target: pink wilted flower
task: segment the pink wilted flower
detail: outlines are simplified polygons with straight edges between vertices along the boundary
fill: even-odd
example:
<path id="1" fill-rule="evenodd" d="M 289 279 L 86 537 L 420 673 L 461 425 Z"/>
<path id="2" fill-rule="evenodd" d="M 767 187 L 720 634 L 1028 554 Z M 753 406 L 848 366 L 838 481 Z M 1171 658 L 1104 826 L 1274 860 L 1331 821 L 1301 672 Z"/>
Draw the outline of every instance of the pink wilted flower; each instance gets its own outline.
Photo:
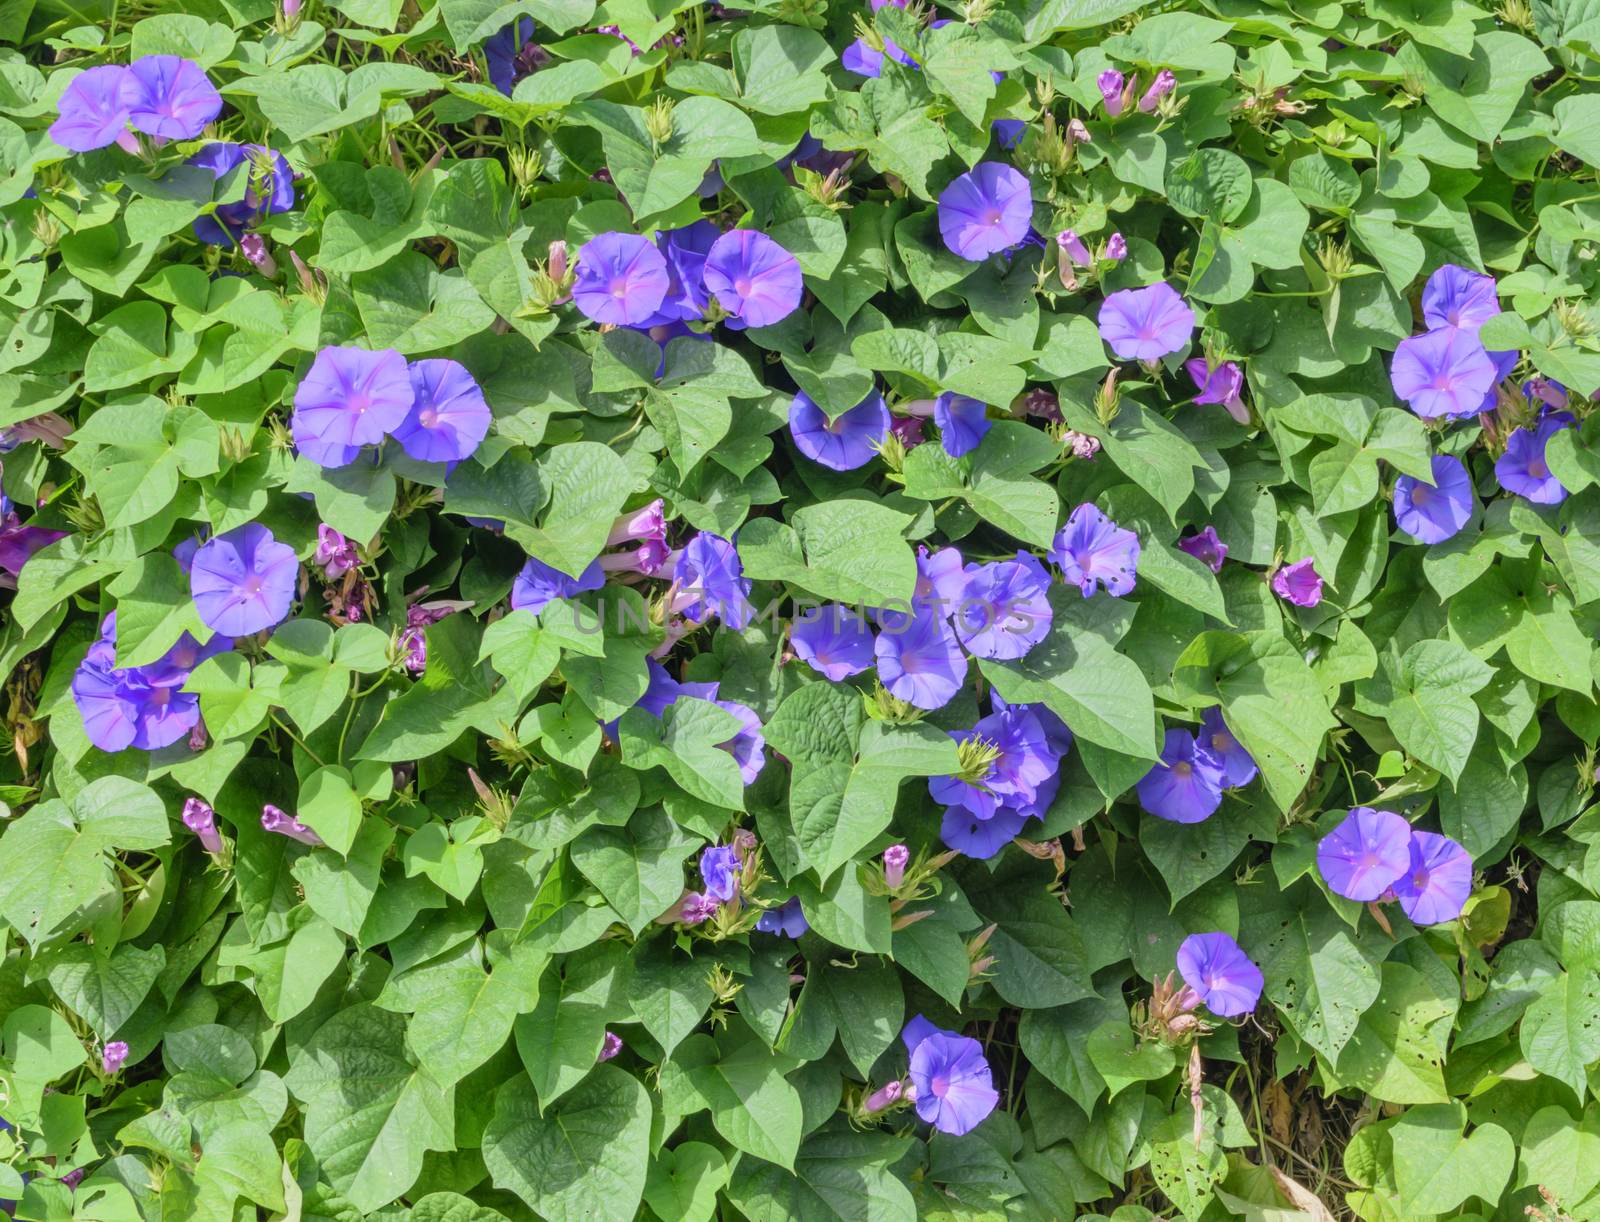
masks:
<path id="1" fill-rule="evenodd" d="M 328 580 L 336 579 L 358 566 L 360 561 L 356 546 L 353 542 L 332 527 L 325 524 L 319 524 L 317 548 L 314 557 L 314 563 L 320 566 Z"/>
<path id="2" fill-rule="evenodd" d="M 129 1045 L 123 1041 L 118 1040 L 106 1043 L 101 1053 L 102 1068 L 105 1073 L 109 1075 L 118 1073 L 126 1061 L 130 1053 Z"/>

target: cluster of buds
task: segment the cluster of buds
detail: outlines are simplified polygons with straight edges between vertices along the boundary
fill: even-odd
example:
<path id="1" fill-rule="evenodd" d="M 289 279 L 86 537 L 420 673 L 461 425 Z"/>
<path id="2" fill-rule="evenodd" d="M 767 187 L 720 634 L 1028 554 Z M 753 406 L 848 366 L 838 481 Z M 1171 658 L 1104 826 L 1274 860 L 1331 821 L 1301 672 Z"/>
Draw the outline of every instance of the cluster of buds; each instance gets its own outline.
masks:
<path id="1" fill-rule="evenodd" d="M 646 111 L 643 120 L 648 136 L 659 146 L 671 138 L 674 128 L 673 114 L 674 104 L 670 98 L 661 95 Z"/>
<path id="2" fill-rule="evenodd" d="M 870 893 L 889 897 L 894 930 L 899 930 L 931 915 L 932 909 L 903 913 L 907 906 L 930 897 L 938 892 L 937 874 L 960 854 L 950 850 L 931 857 L 918 856 L 913 862 L 909 849 L 903 844 L 894 844 L 883 850 L 881 875 L 868 873 L 863 882 Z"/>
<path id="3" fill-rule="evenodd" d="M 1289 99 L 1287 88 L 1267 89 L 1259 84 L 1254 91 L 1245 93 L 1235 107 L 1235 111 L 1255 128 L 1262 129 L 1282 117 L 1302 115 L 1310 109 L 1306 102 Z"/>
<path id="4" fill-rule="evenodd" d="M 909 724 L 919 721 L 926 715 L 926 711 L 894 696 L 878 680 L 871 697 L 863 697 L 866 714 L 873 719 L 890 724 Z"/>
<path id="5" fill-rule="evenodd" d="M 514 807 L 514 802 L 509 793 L 485 782 L 473 767 L 468 767 L 468 777 L 478 798 L 480 808 L 488 822 L 502 831 L 507 827 Z M 397 788 L 401 787 L 397 778 Z"/>
<path id="6" fill-rule="evenodd" d="M 996 961 L 996 957 L 985 949 L 997 928 L 997 924 L 991 923 L 967 941 L 966 950 L 969 963 L 969 984 L 977 984 L 986 977 Z"/>
<path id="7" fill-rule="evenodd" d="M 1118 69 L 1108 69 L 1099 74 L 1096 83 L 1101 94 L 1107 116 L 1114 119 L 1127 112 L 1137 96 L 1136 111 L 1145 114 L 1160 113 L 1164 118 L 1176 113 L 1176 78 L 1170 70 L 1163 69 L 1158 72 L 1146 90 L 1140 96 L 1137 74 L 1125 77 Z"/>
<path id="8" fill-rule="evenodd" d="M 532 275 L 532 285 L 529 305 L 536 312 L 547 312 L 571 299 L 576 270 L 570 261 L 566 242 L 562 239 L 550 242 L 546 260 L 535 264 Z"/>
<path id="9" fill-rule="evenodd" d="M 1568 339 L 1580 347 L 1590 347 L 1589 341 L 1593 340 L 1597 331 L 1595 320 L 1585 305 L 1580 301 L 1563 299 L 1556 302 L 1551 312 L 1557 324 Z"/>
<path id="10" fill-rule="evenodd" d="M 311 269 L 295 251 L 290 250 L 290 261 L 295 270 L 297 281 L 303 293 L 319 306 L 327 301 L 328 288 L 327 277 L 320 271 Z"/>
<path id="11" fill-rule="evenodd" d="M 848 165 L 835 165 L 823 175 L 797 163 L 792 169 L 797 184 L 806 194 L 831 211 L 838 211 L 849 207 L 848 194 L 853 182 L 846 172 Z"/>
<path id="12" fill-rule="evenodd" d="M 1175 986 L 1175 973 L 1169 973 L 1165 978 L 1153 982 L 1151 1000 L 1134 1004 L 1132 1016 L 1133 1025 L 1143 1038 L 1157 1040 L 1170 1047 L 1208 1033 L 1212 1028 L 1194 1012 L 1200 1004 L 1199 996 L 1186 984 Z"/>
<path id="13" fill-rule="evenodd" d="M 1033 135 L 1029 150 L 1034 160 L 1047 167 L 1058 176 L 1066 173 L 1075 161 L 1077 145 L 1092 142 L 1092 136 L 1087 126 L 1081 119 L 1074 117 L 1063 126 L 1058 123 L 1053 113 L 1046 109 L 1039 127 Z"/>
<path id="14" fill-rule="evenodd" d="M 1073 229 L 1064 229 L 1056 235 L 1057 257 L 1057 272 L 1061 285 L 1068 291 L 1074 291 L 1098 278 L 1105 269 L 1114 266 L 1127 256 L 1128 250 L 1126 241 L 1120 233 L 1113 232 L 1094 252 Z M 1081 281 L 1078 275 L 1079 267 L 1089 274 Z"/>
<path id="15" fill-rule="evenodd" d="M 1117 385 L 1118 367 L 1113 365 L 1108 372 L 1103 384 L 1096 392 L 1094 399 L 1094 406 L 1097 418 L 1101 424 L 1109 426 L 1115 419 L 1120 409 L 1120 391 Z"/>
<path id="16" fill-rule="evenodd" d="M 542 153 L 537 149 L 518 146 L 507 149 L 507 160 L 512 178 L 525 202 L 531 201 L 533 193 L 544 172 L 545 162 Z"/>

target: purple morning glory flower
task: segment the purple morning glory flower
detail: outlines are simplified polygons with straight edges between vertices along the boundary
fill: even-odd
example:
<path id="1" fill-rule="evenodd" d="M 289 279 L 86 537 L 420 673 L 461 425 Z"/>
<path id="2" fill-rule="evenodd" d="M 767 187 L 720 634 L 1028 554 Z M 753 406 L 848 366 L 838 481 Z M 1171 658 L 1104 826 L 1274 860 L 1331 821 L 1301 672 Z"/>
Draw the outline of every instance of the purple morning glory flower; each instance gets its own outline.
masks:
<path id="1" fill-rule="evenodd" d="M 264 804 L 260 821 L 263 829 L 270 833 L 281 835 L 311 847 L 321 847 L 325 843 L 317 833 L 294 817 L 275 805 Z"/>
<path id="2" fill-rule="evenodd" d="M 1466 525 L 1473 511 L 1473 490 L 1471 480 L 1461 460 L 1449 455 L 1436 455 L 1431 458 L 1432 484 L 1408 475 L 1399 476 L 1394 487 L 1393 509 L 1397 527 L 1425 544 L 1435 544 L 1450 539 Z"/>
<path id="3" fill-rule="evenodd" d="M 940 836 L 947 847 L 973 859 L 986 860 L 992 858 L 1022 831 L 1031 815 L 1020 811 L 1000 807 L 987 819 L 981 818 L 962 805 L 953 805 L 946 809 L 941 821 Z"/>
<path id="4" fill-rule="evenodd" d="M 978 261 L 1016 245 L 1027 236 L 1032 217 L 1031 189 L 1028 179 L 1013 167 L 997 162 L 983 162 L 955 179 L 941 194 L 938 201 L 938 223 L 946 247 L 964 260 Z"/>
<path id="5" fill-rule="evenodd" d="M 854 74 L 873 79 L 880 77 L 885 54 L 900 64 L 913 68 L 917 67 L 915 59 L 891 40 L 884 39 L 884 50 L 880 52 L 863 39 L 857 38 L 843 53 L 840 58 L 841 66 Z"/>
<path id="6" fill-rule="evenodd" d="M 1166 730 L 1160 763 L 1150 769 L 1135 787 L 1141 807 L 1150 814 L 1172 822 L 1188 824 L 1201 822 L 1210 817 L 1221 804 L 1225 775 L 1223 764 L 1186 729 L 1174 728 Z"/>
<path id="7" fill-rule="evenodd" d="M 528 610 L 536 615 L 556 600 L 572 598 L 579 594 L 600 589 L 604 583 L 604 573 L 598 561 L 591 562 L 579 577 L 574 578 L 536 558 L 530 557 L 518 574 L 511 591 L 510 605 L 513 610 Z"/>
<path id="8" fill-rule="evenodd" d="M 759 918 L 756 927 L 759 931 L 777 934 L 794 940 L 808 931 L 810 927 L 797 897 L 792 897 L 777 907 L 768 909 Z"/>
<path id="9" fill-rule="evenodd" d="M 933 410 L 933 418 L 940 430 L 940 440 L 945 452 L 952 457 L 959 457 L 976 448 L 990 429 L 992 423 L 987 416 L 987 405 L 978 399 L 946 391 L 936 398 Z"/>
<path id="10" fill-rule="evenodd" d="M 813 670 L 835 683 L 865 671 L 874 663 L 873 634 L 864 619 L 854 611 L 839 604 L 827 604 L 811 609 L 794 623 L 789 634 L 792 651 Z"/>
<path id="11" fill-rule="evenodd" d="M 1317 606 L 1323 599 L 1323 580 L 1316 570 L 1313 559 L 1309 557 L 1278 569 L 1272 578 L 1271 587 L 1275 594 L 1294 605 L 1307 608 Z"/>
<path id="12" fill-rule="evenodd" d="M 1097 583 L 1115 598 L 1125 595 L 1135 587 L 1140 545 L 1137 535 L 1132 531 L 1119 527 L 1092 504 L 1086 503 L 1077 507 L 1054 539 L 1048 556 L 1070 583 L 1077 585 L 1084 597 L 1093 596 Z"/>
<path id="13" fill-rule="evenodd" d="M 1126 81 L 1123 73 L 1115 69 L 1106 69 L 1100 73 L 1096 79 L 1096 84 L 1101 96 L 1108 117 L 1115 118 L 1119 116 L 1126 104 Z"/>
<path id="14" fill-rule="evenodd" d="M 109 754 L 131 747 L 154 751 L 178 742 L 192 731 L 200 717 L 198 696 L 178 690 L 183 684 L 152 684 L 144 668 L 116 668 L 115 658 L 114 616 L 107 616 L 101 638 L 92 645 L 74 675 L 70 688 L 90 743 Z"/>
<path id="15" fill-rule="evenodd" d="M 1027 127 L 1026 121 L 1013 119 L 996 119 L 991 125 L 992 134 L 1001 148 L 1008 149 L 1014 148 L 1021 138 Z"/>
<path id="16" fill-rule="evenodd" d="M 1497 379 L 1497 369 L 1474 332 L 1446 327 L 1401 340 L 1391 363 L 1391 382 L 1396 395 L 1406 402 L 1417 416 L 1427 419 L 1475 415 Z"/>
<path id="17" fill-rule="evenodd" d="M 662 665 L 653 659 L 647 659 L 648 679 L 646 692 L 636 701 L 636 706 L 659 718 L 681 695 L 714 702 L 719 693 L 719 684 L 715 682 L 699 683 L 695 682 L 681 683 L 671 677 Z"/>
<path id="18" fill-rule="evenodd" d="M 730 628 L 741 631 L 748 623 L 753 611 L 748 599 L 752 583 L 743 576 L 742 563 L 733 544 L 720 536 L 706 532 L 701 532 L 690 540 L 678 557 L 674 570 L 673 582 L 678 591 L 671 608 L 697 624 L 715 614 Z"/>
<path id="19" fill-rule="evenodd" d="M 954 616 L 955 632 L 968 652 L 978 657 L 1010 660 L 1023 657 L 1049 633 L 1054 613 L 1047 599 L 1051 576 L 1039 561 L 1028 553 L 1018 551 L 1016 559 L 967 568 L 965 587 Z"/>
<path id="20" fill-rule="evenodd" d="M 803 291 L 802 272 L 795 257 L 767 235 L 751 229 L 734 229 L 715 240 L 704 262 L 704 285 L 720 305 L 744 327 L 765 327 L 779 322 L 799 307 Z"/>
<path id="21" fill-rule="evenodd" d="M 296 448 L 311 461 L 325 468 L 343 467 L 353 461 L 363 445 L 376 444 L 405 421 L 416 395 L 404 356 L 392 349 L 375 350 L 331 345 L 320 350 L 296 391 L 290 427 Z"/>
<path id="22" fill-rule="evenodd" d="M 299 565 L 292 549 L 276 541 L 268 528 L 258 523 L 250 523 L 213 538 L 196 551 L 190 573 L 191 594 L 200 620 L 209 628 L 230 637 L 243 637 L 272 627 L 286 618 L 294 598 Z"/>
<path id="23" fill-rule="evenodd" d="M 917 561 L 918 575 L 913 597 L 914 603 L 931 605 L 937 613 L 946 616 L 954 614 L 965 593 L 967 576 L 962 555 L 956 547 L 944 547 L 930 553 L 925 546 L 919 545 Z"/>
<path id="24" fill-rule="evenodd" d="M 802 391 L 796 394 L 789 411 L 789 428 L 797 449 L 807 458 L 833 470 L 853 470 L 865 465 L 875 457 L 890 428 L 890 413 L 880 393 L 874 389 L 861 402 L 830 422 L 822 409 Z"/>
<path id="25" fill-rule="evenodd" d="M 959 743 L 982 742 L 998 753 L 979 782 L 973 783 L 956 776 L 938 776 L 929 778 L 929 791 L 934 800 L 944 806 L 961 805 L 978 818 L 989 818 L 1001 806 L 1017 807 L 1034 801 L 1040 787 L 1056 774 L 1060 759 L 1036 713 L 1027 705 L 1011 705 L 981 719 L 968 731 L 950 731 L 950 737 Z"/>
<path id="26" fill-rule="evenodd" d="M 183 687 L 194 669 L 207 659 L 232 650 L 235 642 L 229 637 L 214 633 L 203 646 L 189 632 L 183 632 L 176 643 L 154 662 L 139 668 L 148 683 L 156 687 Z"/>
<path id="27" fill-rule="evenodd" d="M 114 1075 L 123 1067 L 130 1053 L 130 1046 L 124 1041 L 117 1040 L 105 1044 L 102 1051 L 102 1070 L 109 1075 Z"/>
<path id="28" fill-rule="evenodd" d="M 718 707 L 734 716 L 741 724 L 734 738 L 718 745 L 734 757 L 745 785 L 753 784 L 765 764 L 765 742 L 762 722 L 754 710 L 739 702 L 716 699 L 715 703 Z"/>
<path id="29" fill-rule="evenodd" d="M 1507 437 L 1506 449 L 1494 465 L 1496 478 L 1504 489 L 1537 504 L 1551 505 L 1561 503 L 1569 492 L 1551 472 L 1546 461 L 1546 449 L 1549 439 L 1562 429 L 1573 427 L 1574 417 L 1564 411 L 1545 415 L 1532 430 L 1520 426 Z"/>
<path id="30" fill-rule="evenodd" d="M 1449 837 L 1414 829 L 1409 844 L 1409 864 L 1405 873 L 1392 884 L 1393 893 L 1408 917 L 1417 925 L 1431 925 L 1454 919 L 1459 916 L 1472 891 L 1473 865 L 1471 857 L 1459 843 Z"/>
<path id="31" fill-rule="evenodd" d="M 49 129 L 48 135 L 56 144 L 73 152 L 89 152 L 115 143 L 127 130 L 129 107 L 127 95 L 128 69 L 118 65 L 102 65 L 82 72 L 69 83 L 59 101 L 59 116 Z"/>
<path id="32" fill-rule="evenodd" d="M 192 225 L 196 236 L 207 244 L 228 247 L 239 242 L 247 229 L 267 216 L 292 210 L 296 201 L 293 171 L 280 153 L 260 145 L 212 141 L 188 159 L 186 164 L 207 170 L 218 180 L 245 162 L 250 164 L 249 179 L 244 198 L 236 203 L 219 205 L 212 214 L 198 217 Z"/>
<path id="33" fill-rule="evenodd" d="M 996 1107 L 1000 1098 L 993 1087 L 991 1071 L 978 1041 L 952 1032 L 940 1030 L 919 1015 L 906 1029 L 902 1037 L 910 1051 L 909 1075 L 916 1090 L 916 1109 L 919 1117 L 940 1131 L 960 1137 L 977 1127 Z"/>
<path id="34" fill-rule="evenodd" d="M 1181 296 L 1163 280 L 1143 288 L 1119 290 L 1104 298 L 1098 317 L 1100 335 L 1118 358 L 1153 362 L 1187 347 L 1195 325 L 1195 314 Z"/>
<path id="35" fill-rule="evenodd" d="M 602 1047 L 597 1057 L 597 1063 L 603 1063 L 616 1057 L 623 1049 L 625 1045 L 621 1037 L 608 1030 L 603 1033 Z"/>
<path id="36" fill-rule="evenodd" d="M 703 851 L 699 860 L 699 868 L 705 884 L 705 894 L 720 902 L 728 902 L 738 894 L 742 867 L 737 850 L 731 846 L 710 846 Z"/>
<path id="37" fill-rule="evenodd" d="M 1228 553 L 1228 548 L 1217 535 L 1214 527 L 1208 525 L 1195 534 L 1181 538 L 1176 543 L 1177 548 L 1206 565 L 1215 573 L 1220 573 Z"/>
<path id="38" fill-rule="evenodd" d="M 967 660 L 954 633 L 943 616 L 926 607 L 918 607 L 909 615 L 883 616 L 881 622 L 883 629 L 876 638 L 874 648 L 880 679 L 891 696 L 925 710 L 942 708 L 959 690 L 967 670 Z"/>
<path id="39" fill-rule="evenodd" d="M 1200 732 L 1197 736 L 1198 744 L 1210 753 L 1222 767 L 1224 788 L 1235 788 L 1248 784 L 1260 772 L 1257 764 L 1227 727 L 1221 709 L 1213 705 L 1203 712 Z"/>
<path id="40" fill-rule="evenodd" d="M 0 575 L 0 587 L 14 588 L 14 580 L 28 561 L 36 552 L 66 536 L 66 532 L 22 524 L 20 517 L 13 511 L 0 512 Z"/>
<path id="41" fill-rule="evenodd" d="M 1425 321 L 1429 329 L 1456 328 L 1475 332 L 1489 319 L 1500 313 L 1495 282 L 1492 276 L 1472 272 L 1455 264 L 1445 264 L 1430 275 L 1423 291 L 1421 301 Z"/>
<path id="42" fill-rule="evenodd" d="M 517 82 L 548 64 L 551 58 L 548 52 L 534 42 L 535 27 L 532 18 L 524 17 L 507 25 L 484 41 L 483 50 L 491 84 L 504 95 L 511 96 Z"/>
<path id="43" fill-rule="evenodd" d="M 1184 366 L 1199 391 L 1193 400 L 1196 405 L 1222 404 L 1233 418 L 1246 425 L 1249 421 L 1249 414 L 1241 396 L 1244 380 L 1242 371 L 1236 362 L 1225 361 L 1213 367 L 1205 357 L 1189 359 Z"/>
<path id="44" fill-rule="evenodd" d="M 1251 1013 L 1258 1003 L 1264 982 L 1262 971 L 1245 953 L 1233 938 L 1222 932 L 1189 935 L 1181 945 L 1176 957 L 1177 967 L 1185 983 L 1214 1014 L 1227 1019 Z"/>
<path id="45" fill-rule="evenodd" d="M 574 303 L 585 316 L 599 323 L 632 326 L 645 324 L 659 311 L 672 282 L 666 259 L 646 237 L 614 231 L 596 235 L 580 249 L 572 295 Z"/>
<path id="46" fill-rule="evenodd" d="M 685 322 L 701 319 L 709 302 L 705 274 L 707 257 L 721 235 L 717 227 L 709 221 L 701 219 L 683 227 L 656 233 L 656 246 L 666 262 L 670 283 L 660 309 L 640 326 L 672 328 L 665 339 L 657 338 L 663 346 L 673 338 L 688 336 L 710 341 L 711 336 L 682 327 Z"/>
<path id="47" fill-rule="evenodd" d="M 492 416 L 479 384 L 465 367 L 451 359 L 435 358 L 410 362 L 408 371 L 414 394 L 411 410 L 392 434 L 411 458 L 425 462 L 457 462 L 470 456 L 487 435 Z"/>
<path id="48" fill-rule="evenodd" d="M 164 140 L 194 139 L 221 111 L 222 99 L 201 68 L 191 61 L 174 55 L 154 55 L 139 58 L 130 64 L 124 86 L 124 96 L 128 106 L 129 121 L 134 129 Z"/>
<path id="49" fill-rule="evenodd" d="M 1346 898 L 1362 902 L 1377 900 L 1405 875 L 1411 865 L 1411 826 L 1399 814 L 1356 806 L 1342 822 L 1319 842 L 1317 852 L 1318 869 L 1330 890 Z"/>

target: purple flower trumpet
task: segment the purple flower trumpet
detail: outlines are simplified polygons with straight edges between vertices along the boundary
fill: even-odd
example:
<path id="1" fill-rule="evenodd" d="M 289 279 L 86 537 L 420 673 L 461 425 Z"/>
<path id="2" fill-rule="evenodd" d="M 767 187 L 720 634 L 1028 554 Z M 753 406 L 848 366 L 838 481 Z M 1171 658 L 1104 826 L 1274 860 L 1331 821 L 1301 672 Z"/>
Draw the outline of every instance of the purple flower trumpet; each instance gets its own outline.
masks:
<path id="1" fill-rule="evenodd" d="M 215 855 L 224 852 L 224 844 L 216 828 L 214 808 L 198 796 L 185 799 L 181 817 L 184 824 L 197 838 L 206 852 Z"/>
<path id="2" fill-rule="evenodd" d="M 325 843 L 317 833 L 277 806 L 271 804 L 267 804 L 262 807 L 261 825 L 267 832 L 281 835 L 310 847 L 321 847 Z"/>

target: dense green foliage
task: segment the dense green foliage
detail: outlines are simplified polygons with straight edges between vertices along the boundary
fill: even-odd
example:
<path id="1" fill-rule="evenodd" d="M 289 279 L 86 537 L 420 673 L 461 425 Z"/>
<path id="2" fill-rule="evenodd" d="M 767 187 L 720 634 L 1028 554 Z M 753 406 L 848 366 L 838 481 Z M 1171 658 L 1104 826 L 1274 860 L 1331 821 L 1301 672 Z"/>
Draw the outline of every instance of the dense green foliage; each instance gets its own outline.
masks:
<path id="1" fill-rule="evenodd" d="M 0 1191 L 22 1219 L 784 1220 L 1521 1217 L 1600 1218 L 1600 824 L 1595 789 L 1600 612 L 1600 342 L 1600 12 L 1590 0 L 1367 0 L 972 0 L 931 13 L 835 0 L 309 0 L 286 11 L 263 0 L 6 0 L 0 7 L 0 414 L 8 585 L 0 615 L 9 750 L 0 768 Z M 903 605 L 915 594 L 919 545 L 981 564 L 1048 552 L 1070 513 L 1089 502 L 1139 538 L 1137 582 L 1125 598 L 1053 580 L 1048 632 L 1021 656 L 974 659 L 955 698 L 928 712 L 888 696 L 871 670 L 832 682 L 794 655 L 789 626 L 809 604 Z M 715 310 L 669 342 L 586 318 L 570 295 L 591 238 L 682 229 L 699 220 L 764 232 L 798 260 L 807 295 L 781 322 L 735 330 Z M 458 360 L 480 384 L 494 423 L 467 459 L 424 462 L 391 440 L 340 467 L 295 452 L 290 414 L 316 354 L 336 345 Z M 158 698 L 204 718 L 160 749 L 102 750 L 74 690 L 100 650 L 124 674 L 209 636 L 184 548 L 257 522 L 295 553 L 292 613 L 185 669 Z M 947 851 L 927 777 L 982 778 L 985 761 L 950 740 L 991 708 L 991 693 L 1055 713 L 1074 735 L 1041 818 L 985 859 Z M 1398 906 L 1337 895 L 1317 865 L 1317 843 L 1359 805 L 1392 811 L 1463 846 L 1475 873 L 1462 915 L 1420 928 Z M 533 611 L 506 605 L 529 555 L 573 578 L 606 549 L 614 520 L 661 499 L 668 543 L 732 539 L 758 615 L 682 620 L 671 568 L 608 566 L 609 582 Z M 197 64 L 223 100 L 205 135 L 69 151 L 49 134 L 81 69 L 167 54 Z M 1493 274 L 1500 302 L 1477 347 L 1509 355 L 1480 413 L 1425 420 L 1396 392 L 1395 349 L 1424 330 L 1423 283 L 1445 264 Z M 867 1097 L 908 1074 L 900 1032 L 918 1014 L 981 1043 L 1000 1105 L 959 1136 Z M 1211 710 L 1261 770 L 1200 823 L 1153 818 L 1134 793 L 1173 730 Z M 969 262 L 940 235 L 939 197 L 979 161 L 1026 174 L 1039 241 Z M 1266 977 L 1254 1015 L 1227 1021 L 1172 1001 L 1167 982 L 1188 934 L 1230 933 Z M 1105 295 L 1165 280 L 1198 320 L 1164 362 L 1118 361 L 1096 328 Z M 878 389 L 909 430 L 848 471 L 803 456 L 788 424 L 797 390 L 834 420 Z M 1470 521 L 1432 545 L 1396 526 L 1395 480 L 1428 479 L 1440 454 L 1466 465 Z M 1567 496 L 1530 501 L 1496 469 L 1517 428 L 1535 428 L 1541 386 L 1572 415 L 1533 461 Z M 266 145 L 295 172 L 292 203 L 260 207 L 258 166 L 217 173 L 187 161 L 210 140 Z M 964 454 L 913 415 L 943 391 L 988 404 L 988 431 Z M 739 853 L 738 896 L 695 921 L 701 853 L 720 844 Z M 720 696 L 644 711 L 651 660 Z M 1199 402 L 1184 357 L 1243 370 L 1233 403 Z M 869 79 L 839 61 L 856 39 L 903 49 Z M 735 703 L 760 721 L 767 754 L 742 771 Z M 810 928 L 796 940 L 755 926 L 793 896 Z M 1228 551 L 1215 569 L 1176 545 L 1210 526 Z M 1322 598 L 1287 598 L 1284 566 L 1312 561 Z M 191 798 L 215 808 L 214 852 L 179 818 Z M 1114 69 L 1134 90 L 1114 117 L 1097 82 Z M 905 880 L 885 879 L 884 849 L 910 846 Z M 1176 88 L 1137 105 L 1162 69 Z"/>

